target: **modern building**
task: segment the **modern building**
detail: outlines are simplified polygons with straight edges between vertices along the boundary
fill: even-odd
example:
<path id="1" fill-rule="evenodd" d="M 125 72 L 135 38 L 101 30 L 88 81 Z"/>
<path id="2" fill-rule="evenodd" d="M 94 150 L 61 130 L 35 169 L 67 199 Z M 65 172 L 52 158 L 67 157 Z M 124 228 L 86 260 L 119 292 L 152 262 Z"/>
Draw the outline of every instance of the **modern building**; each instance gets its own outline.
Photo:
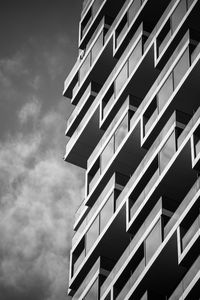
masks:
<path id="1" fill-rule="evenodd" d="M 66 134 L 70 138 L 66 147 L 65 160 L 85 169 L 85 196 L 75 215 L 74 232 L 70 257 L 69 294 L 75 300 L 126 300 L 130 299 L 139 300 L 200 300 L 200 102 L 200 0 L 84 0 L 79 27 L 79 57 L 64 84 L 64 96 L 70 99 L 74 109 L 68 120 Z"/>

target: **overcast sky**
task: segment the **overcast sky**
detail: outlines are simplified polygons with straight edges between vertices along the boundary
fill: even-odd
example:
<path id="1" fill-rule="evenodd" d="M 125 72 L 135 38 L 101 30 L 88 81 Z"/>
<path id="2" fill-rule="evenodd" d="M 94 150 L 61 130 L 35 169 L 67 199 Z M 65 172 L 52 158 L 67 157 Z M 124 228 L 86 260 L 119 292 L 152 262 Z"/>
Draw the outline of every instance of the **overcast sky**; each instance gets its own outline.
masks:
<path id="1" fill-rule="evenodd" d="M 1 0 L 0 19 L 0 160 L 0 300 L 58 300 L 69 299 L 66 295 L 68 276 L 68 257 L 71 244 L 71 226 L 74 212 L 83 195 L 83 171 L 63 162 L 66 140 L 64 135 L 67 116 L 72 112 L 68 101 L 62 97 L 63 82 L 75 62 L 77 54 L 78 25 L 82 0 Z"/>

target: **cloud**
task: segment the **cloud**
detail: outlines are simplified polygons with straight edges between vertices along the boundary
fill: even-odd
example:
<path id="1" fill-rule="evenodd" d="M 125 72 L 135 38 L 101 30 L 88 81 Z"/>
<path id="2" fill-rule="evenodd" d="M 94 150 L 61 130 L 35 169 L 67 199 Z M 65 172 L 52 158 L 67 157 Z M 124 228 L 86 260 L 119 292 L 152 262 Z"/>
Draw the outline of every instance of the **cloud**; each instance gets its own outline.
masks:
<path id="1" fill-rule="evenodd" d="M 25 104 L 21 109 L 18 114 L 18 118 L 19 118 L 21 124 L 23 124 L 27 122 L 30 119 L 36 120 L 38 117 L 40 113 L 41 108 L 41 104 L 38 99 L 34 96 L 32 96 L 30 101 Z"/>
<path id="2" fill-rule="evenodd" d="M 21 132 L 8 138 L 0 144 L 0 167 L 1 171 L 0 182 L 1 186 L 0 207 L 0 299 L 41 300 L 66 300 L 68 273 L 68 258 L 71 241 L 72 220 L 75 209 L 82 198 L 83 190 L 82 172 L 67 164 L 61 159 L 62 153 L 60 141 L 63 140 L 64 120 L 59 107 L 53 111 L 49 111 L 43 116 L 39 115 L 38 102 L 34 101 L 24 105 L 18 115 L 20 122 L 25 123 L 30 117 L 38 125 L 33 127 L 31 132 L 25 134 Z M 37 115 L 37 120 L 33 118 Z"/>

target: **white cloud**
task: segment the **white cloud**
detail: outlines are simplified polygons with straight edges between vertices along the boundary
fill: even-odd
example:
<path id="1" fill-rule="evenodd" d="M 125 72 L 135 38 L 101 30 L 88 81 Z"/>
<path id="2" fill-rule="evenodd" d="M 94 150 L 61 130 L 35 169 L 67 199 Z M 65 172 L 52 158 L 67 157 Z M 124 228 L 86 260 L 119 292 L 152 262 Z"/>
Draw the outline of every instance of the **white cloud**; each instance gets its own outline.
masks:
<path id="1" fill-rule="evenodd" d="M 19 118 L 21 124 L 23 124 L 27 122 L 30 119 L 36 120 L 38 117 L 40 113 L 41 108 L 41 104 L 38 99 L 34 96 L 32 96 L 30 101 L 26 103 L 25 104 L 21 109 L 18 114 L 18 118 Z"/>
<path id="2" fill-rule="evenodd" d="M 0 179 L 1 188 L 0 229 L 0 290 L 8 292 L 14 290 L 15 299 L 29 300 L 62 300 L 66 299 L 69 248 L 71 244 L 71 234 L 73 214 L 82 197 L 83 184 L 82 179 L 82 173 L 71 166 L 64 163 L 59 155 L 61 151 L 59 141 L 64 138 L 63 132 L 63 118 L 58 110 L 46 114 L 37 120 L 38 124 L 28 135 L 19 134 L 10 137 L 0 145 L 0 167 L 2 171 Z M 23 123 L 36 114 L 37 107 L 25 105 L 21 110 L 19 120 Z M 5 294 L 0 295 L 6 299 Z"/>

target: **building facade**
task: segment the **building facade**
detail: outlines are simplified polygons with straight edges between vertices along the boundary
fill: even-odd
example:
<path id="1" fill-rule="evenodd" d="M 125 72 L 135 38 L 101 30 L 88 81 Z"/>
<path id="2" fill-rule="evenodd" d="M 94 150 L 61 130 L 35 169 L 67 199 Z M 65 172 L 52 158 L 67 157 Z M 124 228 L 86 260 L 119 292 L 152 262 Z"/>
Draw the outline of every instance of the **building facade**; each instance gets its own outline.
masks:
<path id="1" fill-rule="evenodd" d="M 65 160 L 85 169 L 85 196 L 75 215 L 74 228 L 70 258 L 70 269 L 68 294 L 77 300 L 129 300 L 163 300 L 200 300 L 200 180 L 199 176 L 200 164 L 200 0 L 84 0 L 79 27 L 79 54 L 76 62 L 64 84 L 64 96 L 70 99 L 74 109 L 67 123 L 66 135 L 70 138 L 66 147 Z"/>

